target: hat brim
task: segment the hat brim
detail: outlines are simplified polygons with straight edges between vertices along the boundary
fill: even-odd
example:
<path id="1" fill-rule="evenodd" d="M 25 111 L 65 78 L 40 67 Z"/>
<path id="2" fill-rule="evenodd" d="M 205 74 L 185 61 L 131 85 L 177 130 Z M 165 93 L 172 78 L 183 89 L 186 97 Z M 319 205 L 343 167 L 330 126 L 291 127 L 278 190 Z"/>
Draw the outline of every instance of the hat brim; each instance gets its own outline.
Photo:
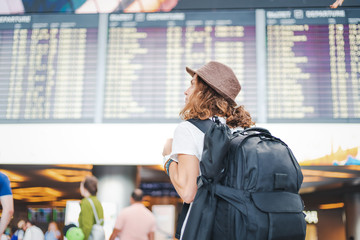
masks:
<path id="1" fill-rule="evenodd" d="M 193 77 L 196 73 L 196 72 L 188 67 L 186 67 L 186 71 Z"/>

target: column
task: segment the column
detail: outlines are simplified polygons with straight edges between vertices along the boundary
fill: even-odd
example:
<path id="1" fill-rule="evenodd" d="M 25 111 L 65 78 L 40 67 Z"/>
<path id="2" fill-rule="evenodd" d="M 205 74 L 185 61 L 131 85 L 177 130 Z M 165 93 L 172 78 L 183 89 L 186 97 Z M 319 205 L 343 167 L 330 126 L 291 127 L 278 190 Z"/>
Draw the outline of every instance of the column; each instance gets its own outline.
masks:
<path id="1" fill-rule="evenodd" d="M 117 207 L 117 212 L 130 204 L 130 195 L 136 186 L 137 166 L 99 166 L 93 165 L 93 175 L 98 178 L 98 191 L 97 195 L 100 201 L 104 203 L 106 202 L 115 203 Z"/>
<path id="2" fill-rule="evenodd" d="M 345 202 L 344 200 L 345 206 L 346 224 L 345 229 L 346 227 L 346 239 L 352 239 L 349 237 L 353 237 L 353 239 L 360 239 L 360 193 L 349 193 L 345 195 Z"/>

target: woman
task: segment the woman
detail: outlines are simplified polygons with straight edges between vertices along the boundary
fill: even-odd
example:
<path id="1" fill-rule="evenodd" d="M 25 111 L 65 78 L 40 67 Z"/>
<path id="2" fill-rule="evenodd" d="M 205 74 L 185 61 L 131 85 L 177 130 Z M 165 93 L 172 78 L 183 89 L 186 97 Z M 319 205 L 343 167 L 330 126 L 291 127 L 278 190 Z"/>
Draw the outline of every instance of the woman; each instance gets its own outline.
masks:
<path id="1" fill-rule="evenodd" d="M 61 234 L 57 225 L 56 222 L 52 221 L 54 222 L 50 222 L 48 226 L 48 230 L 45 234 L 45 240 L 59 240 L 61 238 Z"/>
<path id="2" fill-rule="evenodd" d="M 81 201 L 80 205 L 81 211 L 79 217 L 79 228 L 83 231 L 84 235 L 84 240 L 88 240 L 91 232 L 92 227 L 96 222 L 94 212 L 90 201 L 92 201 L 95 207 L 97 215 L 99 219 L 104 219 L 102 205 L 96 196 L 97 192 L 97 184 L 98 182 L 96 177 L 92 176 L 86 176 L 84 180 L 80 183 L 80 192 L 82 197 L 85 197 Z"/>
<path id="3" fill-rule="evenodd" d="M 186 67 L 187 72 L 192 76 L 191 85 L 185 92 L 185 105 L 180 114 L 182 120 L 195 119 L 200 119 L 202 120 L 218 116 L 222 122 L 233 128 L 241 127 L 244 128 L 249 127 L 254 124 L 249 113 L 245 110 L 243 106 L 236 107 L 235 97 L 239 94 L 241 87 L 232 69 L 221 63 L 212 61 L 195 71 Z M 176 190 L 179 195 L 185 203 L 190 203 L 193 201 L 197 191 L 197 178 L 200 174 L 199 169 L 199 161 L 202 155 L 204 140 L 204 133 L 191 123 L 187 121 L 183 121 L 176 128 L 173 139 L 169 139 L 165 144 L 163 152 L 164 160 L 164 168 Z M 181 235 L 183 232 L 186 224 L 187 218 L 186 218 L 182 228 Z"/>

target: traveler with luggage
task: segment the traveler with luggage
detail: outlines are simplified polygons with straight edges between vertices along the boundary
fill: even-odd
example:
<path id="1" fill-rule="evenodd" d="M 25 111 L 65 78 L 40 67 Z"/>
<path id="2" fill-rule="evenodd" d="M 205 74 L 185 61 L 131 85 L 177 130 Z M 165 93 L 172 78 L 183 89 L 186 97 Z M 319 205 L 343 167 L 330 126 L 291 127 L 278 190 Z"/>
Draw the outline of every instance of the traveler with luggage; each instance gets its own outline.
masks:
<path id="1" fill-rule="evenodd" d="M 103 227 L 102 227 L 104 219 L 103 208 L 100 202 L 96 196 L 98 188 L 98 179 L 94 176 L 86 176 L 80 185 L 80 192 L 83 197 L 80 204 L 81 209 L 79 217 L 79 227 L 82 231 L 84 235 L 84 240 L 105 240 L 105 233 Z"/>
<path id="2" fill-rule="evenodd" d="M 304 206 L 301 198 L 298 192 L 301 186 L 303 178 L 300 167 L 289 147 L 277 137 L 272 136 L 270 132 L 266 129 L 250 126 L 254 124 L 249 114 L 242 106 L 236 107 L 235 99 L 240 90 L 240 86 L 233 71 L 227 66 L 217 62 L 210 62 L 196 71 L 186 68 L 189 74 L 193 77 L 190 88 L 185 91 L 186 103 L 179 115 L 186 121 L 179 124 L 174 133 L 174 138 L 167 141 L 163 149 L 164 161 L 164 168 L 176 190 L 185 203 L 179 218 L 176 237 L 185 240 L 215 240 L 219 239 L 238 240 L 286 240 L 304 240 L 306 233 L 306 225 L 303 212 Z M 229 127 L 234 128 L 243 127 L 232 132 Z"/>
<path id="3" fill-rule="evenodd" d="M 221 121 L 230 127 L 235 128 L 240 127 L 244 128 L 249 127 L 254 124 L 249 113 L 244 108 L 244 106 L 237 106 L 235 100 L 241 89 L 239 82 L 231 68 L 219 62 L 211 61 L 195 71 L 187 67 L 186 70 L 192 77 L 190 87 L 184 92 L 185 96 L 185 105 L 180 114 L 182 120 L 199 119 L 203 120 L 218 116 Z M 197 177 L 201 174 L 199 170 L 199 162 L 202 156 L 204 140 L 204 133 L 194 125 L 188 121 L 183 121 L 176 128 L 173 139 L 169 139 L 165 144 L 163 152 L 165 169 L 171 181 L 179 195 L 185 203 L 190 203 L 193 201 L 197 191 Z M 185 219 L 181 232 L 183 232 L 186 225 Z M 187 215 L 191 212 L 191 209 Z"/>

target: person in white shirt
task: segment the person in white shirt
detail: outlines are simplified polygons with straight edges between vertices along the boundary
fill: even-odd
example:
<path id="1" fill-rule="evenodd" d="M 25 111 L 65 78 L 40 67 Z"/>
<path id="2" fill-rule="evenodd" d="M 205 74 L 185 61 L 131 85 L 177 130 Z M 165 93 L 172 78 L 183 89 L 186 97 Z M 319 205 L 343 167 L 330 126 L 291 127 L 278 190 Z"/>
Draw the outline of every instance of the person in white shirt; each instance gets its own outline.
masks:
<path id="1" fill-rule="evenodd" d="M 23 240 L 44 240 L 44 234 L 42 230 L 29 221 L 26 221 L 25 228 L 25 234 Z"/>
<path id="2" fill-rule="evenodd" d="M 231 68 L 219 62 L 211 61 L 195 71 L 187 67 L 186 70 L 192 76 L 191 85 L 185 92 L 185 105 L 180 114 L 182 120 L 197 119 L 206 120 L 215 116 L 219 117 L 222 122 L 227 124 L 231 128 L 235 128 L 240 127 L 244 128 L 249 127 L 254 124 L 249 113 L 244 108 L 244 106 L 237 106 L 235 99 L 241 89 L 239 82 Z M 200 174 L 199 162 L 202 155 L 204 140 L 204 133 L 191 123 L 187 121 L 182 121 L 175 130 L 173 138 L 166 141 L 163 151 L 164 161 L 164 168 L 177 192 L 185 203 L 192 203 L 195 197 L 197 190 L 197 178 Z M 187 216 L 182 227 L 181 237 L 186 226 Z M 192 206 L 190 204 L 190 209 L 187 214 L 188 217 Z"/>
<path id="3" fill-rule="evenodd" d="M 25 233 L 23 229 L 24 229 L 26 224 L 24 220 L 20 220 L 17 225 L 18 229 L 15 231 L 14 235 L 17 236 L 17 240 L 23 240 L 24 236 L 24 232 Z"/>

